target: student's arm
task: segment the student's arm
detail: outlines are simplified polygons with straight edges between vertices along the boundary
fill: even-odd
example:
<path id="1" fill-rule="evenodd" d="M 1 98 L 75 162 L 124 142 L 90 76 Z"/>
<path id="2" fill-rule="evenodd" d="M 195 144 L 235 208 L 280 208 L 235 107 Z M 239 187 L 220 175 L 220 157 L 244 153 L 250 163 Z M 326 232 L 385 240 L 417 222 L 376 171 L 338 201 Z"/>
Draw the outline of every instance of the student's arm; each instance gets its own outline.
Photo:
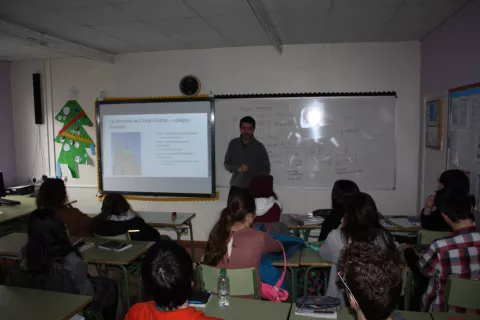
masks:
<path id="1" fill-rule="evenodd" d="M 159 240 L 160 240 L 160 235 L 158 231 L 153 227 L 149 225 L 141 218 L 134 218 L 135 222 L 136 223 L 132 224 L 132 229 L 128 229 L 131 230 L 139 230 L 139 232 L 134 232 L 130 233 L 132 237 L 133 240 L 142 241 L 148 241 L 155 242 Z"/>
<path id="2" fill-rule="evenodd" d="M 451 229 L 448 225 L 443 218 L 443 217 L 439 211 L 437 210 L 429 211 L 432 209 L 424 208 L 421 213 L 421 224 L 422 228 L 429 230 L 438 231 L 450 231 Z"/>
<path id="3" fill-rule="evenodd" d="M 92 223 L 92 219 L 87 215 L 82 212 L 78 209 L 77 208 L 73 208 L 76 217 L 75 218 L 75 223 L 78 230 L 84 230 L 86 234 L 90 234 L 91 232 Z"/>
<path id="4" fill-rule="evenodd" d="M 439 258 L 437 250 L 436 242 L 433 242 L 428 249 L 424 254 L 420 256 L 418 263 L 420 272 L 425 276 L 430 277 L 434 277 L 442 272 L 442 265 Z"/>
<path id="5" fill-rule="evenodd" d="M 230 142 L 227 149 L 224 160 L 224 166 L 226 170 L 232 173 L 237 171 L 240 168 L 241 164 L 235 163 L 234 154 L 233 156 L 234 143 L 235 139 L 234 139 L 230 141 Z"/>
<path id="6" fill-rule="evenodd" d="M 323 245 L 319 248 L 319 255 L 325 260 L 329 262 L 337 263 L 339 258 L 340 253 L 344 246 L 341 236 L 340 228 L 338 228 L 329 233 Z"/>
<path id="7" fill-rule="evenodd" d="M 318 241 L 325 241 L 328 236 L 330 232 L 336 229 L 340 226 L 342 218 L 340 214 L 336 212 L 332 212 L 329 216 L 326 217 L 322 224 L 321 231 L 321 232 L 319 236 Z"/>
<path id="8" fill-rule="evenodd" d="M 282 246 L 279 241 L 275 239 L 266 233 L 263 233 L 263 239 L 264 244 L 263 253 L 273 252 L 277 252 L 282 251 Z"/>
<path id="9" fill-rule="evenodd" d="M 259 164 L 260 162 L 259 172 L 262 174 L 270 174 L 270 169 L 271 171 L 270 164 L 268 153 L 266 149 L 262 143 L 261 145 L 260 143 L 261 149 L 259 153 Z"/>

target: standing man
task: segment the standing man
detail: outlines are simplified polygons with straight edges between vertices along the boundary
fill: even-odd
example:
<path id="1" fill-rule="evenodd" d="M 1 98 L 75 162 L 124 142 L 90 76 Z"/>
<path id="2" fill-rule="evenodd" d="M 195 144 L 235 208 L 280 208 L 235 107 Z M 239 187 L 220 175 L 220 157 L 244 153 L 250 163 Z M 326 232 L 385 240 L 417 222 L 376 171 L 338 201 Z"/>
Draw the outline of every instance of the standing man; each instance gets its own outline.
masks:
<path id="1" fill-rule="evenodd" d="M 241 134 L 240 137 L 232 139 L 229 144 L 224 160 L 224 165 L 226 170 L 232 173 L 230 184 L 231 185 L 228 197 L 228 204 L 233 196 L 240 190 L 248 188 L 253 177 L 260 175 L 266 175 L 270 174 L 270 164 L 268 154 L 263 144 L 256 139 L 253 134 L 255 130 L 255 120 L 249 116 L 241 118 L 239 125 Z"/>

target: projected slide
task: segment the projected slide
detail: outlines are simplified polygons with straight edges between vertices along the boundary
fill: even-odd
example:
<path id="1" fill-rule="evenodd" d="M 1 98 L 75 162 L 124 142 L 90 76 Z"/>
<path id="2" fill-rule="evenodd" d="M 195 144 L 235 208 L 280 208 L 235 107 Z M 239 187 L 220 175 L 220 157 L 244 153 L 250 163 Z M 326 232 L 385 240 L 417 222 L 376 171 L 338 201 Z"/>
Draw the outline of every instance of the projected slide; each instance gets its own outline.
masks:
<path id="1" fill-rule="evenodd" d="M 200 178 L 209 176 L 209 169 L 207 117 L 207 113 L 183 113 L 181 114 L 148 114 L 126 115 L 108 115 L 104 116 L 103 132 L 104 146 L 111 146 L 104 151 L 104 163 L 108 165 L 104 169 L 104 176 L 109 177 L 132 177 L 136 176 L 145 177 L 179 177 Z"/>
<path id="2" fill-rule="evenodd" d="M 141 175 L 141 136 L 140 132 L 127 132 L 123 133 L 115 132 L 112 135 L 112 143 L 111 147 L 113 148 L 112 152 L 113 156 L 113 175 Z"/>

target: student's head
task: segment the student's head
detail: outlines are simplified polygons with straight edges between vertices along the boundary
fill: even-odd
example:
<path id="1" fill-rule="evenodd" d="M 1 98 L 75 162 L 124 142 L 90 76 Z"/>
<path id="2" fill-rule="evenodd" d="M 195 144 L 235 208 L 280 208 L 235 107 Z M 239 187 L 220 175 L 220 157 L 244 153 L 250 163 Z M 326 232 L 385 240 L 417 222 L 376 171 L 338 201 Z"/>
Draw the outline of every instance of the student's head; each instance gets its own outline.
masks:
<path id="1" fill-rule="evenodd" d="M 38 208 L 58 208 L 64 205 L 68 202 L 68 198 L 66 188 L 63 180 L 56 178 L 48 178 L 44 180 L 38 192 L 36 199 L 36 203 Z"/>
<path id="2" fill-rule="evenodd" d="M 249 116 L 244 116 L 240 121 L 239 125 L 241 134 L 243 139 L 251 138 L 255 130 L 256 123 L 254 119 L 255 118 L 253 118 Z"/>
<path id="3" fill-rule="evenodd" d="M 269 175 L 261 175 L 253 178 L 249 186 L 249 189 L 251 193 L 254 198 L 268 198 L 273 196 L 276 199 L 278 199 L 273 189 L 273 176 Z"/>
<path id="4" fill-rule="evenodd" d="M 452 188 L 445 188 L 438 191 L 435 196 L 435 205 L 442 214 L 446 222 L 455 230 L 455 225 L 462 221 L 467 220 L 472 218 L 472 197 L 456 189 Z"/>
<path id="5" fill-rule="evenodd" d="M 350 304 L 357 311 L 357 320 L 380 320 L 387 319 L 395 308 L 401 293 L 402 285 L 402 273 L 400 269 L 392 259 L 387 255 L 381 252 L 375 244 L 358 242 L 349 244 L 342 250 L 339 262 L 339 269 L 342 271 L 344 280 L 351 291 L 358 305 L 355 305 L 354 300 L 350 297 Z"/>
<path id="6" fill-rule="evenodd" d="M 173 241 L 161 241 L 153 245 L 147 254 L 142 264 L 142 274 L 146 292 L 153 297 L 153 299 L 158 306 L 167 310 L 173 310 L 185 303 L 190 296 L 192 291 L 193 269 L 193 263 L 190 256 L 183 247 Z"/>
<path id="7" fill-rule="evenodd" d="M 227 241 L 230 234 L 231 227 L 236 223 L 243 223 L 247 227 L 251 226 L 255 218 L 255 212 L 256 208 L 254 199 L 248 191 L 242 190 L 233 196 L 230 202 L 226 208 L 222 210 L 219 219 L 211 230 L 205 251 L 204 260 L 207 265 L 215 266 L 220 262 L 227 250 Z"/>
<path id="8" fill-rule="evenodd" d="M 62 259 L 71 252 L 79 254 L 70 241 L 67 230 L 64 224 L 53 209 L 44 208 L 37 209 L 31 213 L 28 228 L 28 241 L 25 250 L 25 256 L 28 270 L 38 272 L 47 272 L 51 268 L 53 259 Z"/>
<path id="9" fill-rule="evenodd" d="M 102 203 L 101 214 L 106 216 L 115 215 L 119 215 L 128 211 L 132 208 L 131 207 L 127 200 L 121 195 L 119 194 L 107 194 L 103 200 Z"/>
<path id="10" fill-rule="evenodd" d="M 375 203 L 371 196 L 365 193 L 359 192 L 345 196 L 344 211 L 344 215 L 342 225 L 342 233 L 345 238 L 347 243 L 351 241 L 362 241 L 366 242 L 373 241 L 377 234 L 377 229 L 381 229 L 380 218 L 380 214 L 378 211 Z"/>
<path id="11" fill-rule="evenodd" d="M 441 175 L 438 180 L 439 184 L 439 189 L 448 188 L 452 188 L 462 192 L 467 195 L 470 193 L 470 183 L 469 179 L 467 175 L 464 171 L 456 169 L 444 171 Z"/>
<path id="12" fill-rule="evenodd" d="M 356 183 L 350 180 L 337 180 L 334 184 L 332 191 L 331 197 L 332 209 L 336 211 L 342 211 L 343 212 L 345 200 L 346 196 L 351 194 L 360 192 L 360 191 Z"/>

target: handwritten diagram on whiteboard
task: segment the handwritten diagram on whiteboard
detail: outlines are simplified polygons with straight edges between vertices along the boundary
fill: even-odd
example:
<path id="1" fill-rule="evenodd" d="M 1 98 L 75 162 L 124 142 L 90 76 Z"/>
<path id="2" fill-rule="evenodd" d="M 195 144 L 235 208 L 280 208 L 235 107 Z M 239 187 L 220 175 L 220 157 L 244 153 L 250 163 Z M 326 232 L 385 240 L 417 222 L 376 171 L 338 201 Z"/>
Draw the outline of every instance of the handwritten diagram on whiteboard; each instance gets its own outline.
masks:
<path id="1" fill-rule="evenodd" d="M 395 189 L 396 129 L 396 98 L 392 96 L 354 96 L 350 97 L 260 98 L 216 99 L 216 168 L 217 186 L 224 187 L 229 186 L 230 173 L 226 171 L 223 165 L 225 152 L 230 140 L 239 136 L 239 121 L 244 116 L 251 115 L 256 121 L 255 137 L 265 145 L 270 159 L 272 173 L 276 187 L 330 188 L 337 179 L 351 179 L 358 183 L 361 189 Z"/>

